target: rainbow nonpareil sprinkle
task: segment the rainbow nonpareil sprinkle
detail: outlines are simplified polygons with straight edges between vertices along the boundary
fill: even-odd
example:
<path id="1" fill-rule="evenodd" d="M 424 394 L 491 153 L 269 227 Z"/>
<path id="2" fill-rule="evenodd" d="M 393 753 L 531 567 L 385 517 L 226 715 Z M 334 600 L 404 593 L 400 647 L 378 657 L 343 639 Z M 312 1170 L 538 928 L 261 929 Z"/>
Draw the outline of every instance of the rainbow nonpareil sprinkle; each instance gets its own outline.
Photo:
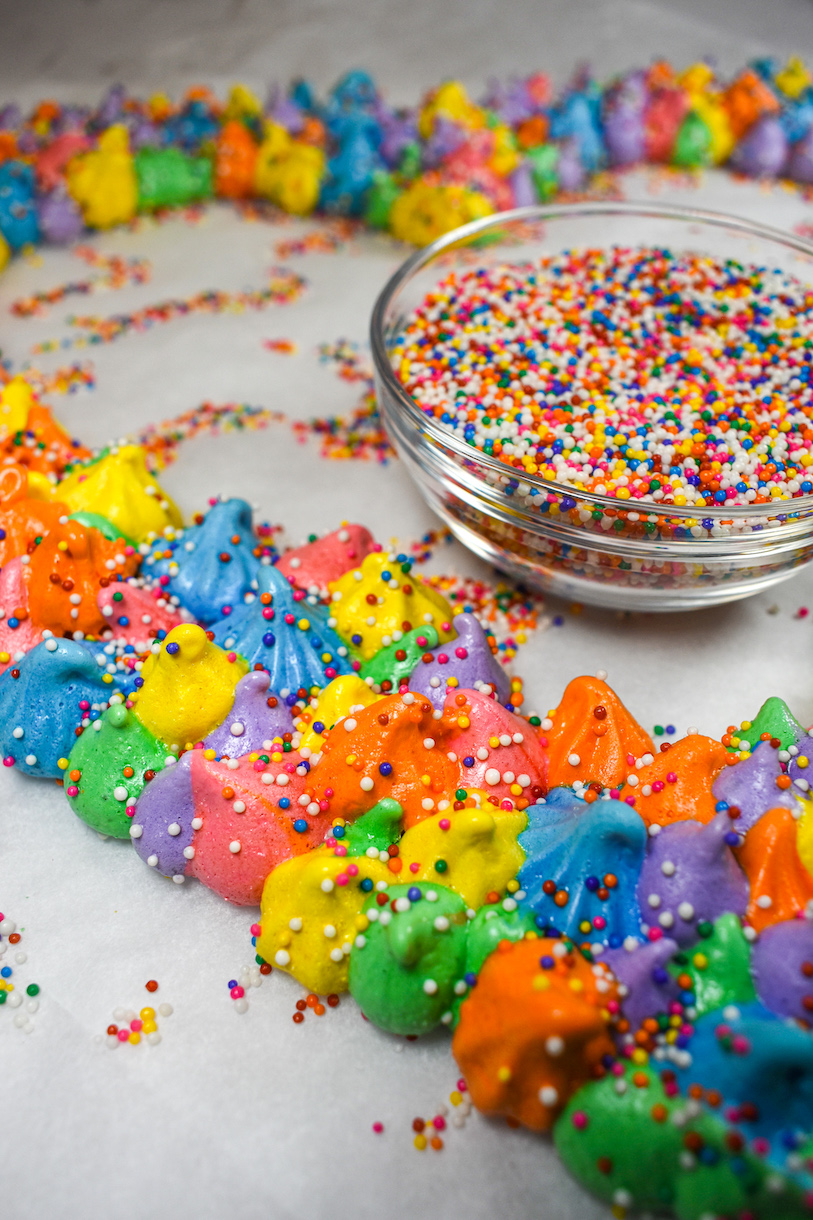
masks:
<path id="1" fill-rule="evenodd" d="M 47 309 L 73 295 L 86 295 L 105 290 L 115 290 L 133 284 L 142 284 L 150 280 L 151 266 L 148 260 L 141 258 L 127 258 L 117 255 L 105 255 L 87 246 L 74 247 L 73 253 L 89 266 L 100 270 L 102 274 L 83 280 L 66 282 L 51 289 L 38 292 L 26 297 L 19 298 L 11 304 L 10 309 L 15 316 L 24 318 L 43 315 Z"/>
<path id="2" fill-rule="evenodd" d="M 371 368 L 356 344 L 341 340 L 335 344 L 322 344 L 318 352 L 321 362 L 333 364 L 337 373 L 342 380 L 363 385 L 364 391 L 358 404 L 348 416 L 333 416 L 293 422 L 292 427 L 299 440 L 303 442 L 311 435 L 320 438 L 320 453 L 322 457 L 337 460 L 355 459 L 362 460 L 373 460 L 385 465 L 396 456 L 381 422 L 376 401 Z"/>
<path id="3" fill-rule="evenodd" d="M 159 425 L 152 425 L 134 439 L 134 443 L 143 446 L 149 456 L 153 470 L 163 469 L 176 459 L 179 445 L 205 432 L 215 435 L 233 431 L 255 430 L 264 428 L 271 422 L 285 422 L 287 417 L 282 413 L 261 407 L 235 403 L 219 404 L 205 402 L 199 406 Z"/>
<path id="4" fill-rule="evenodd" d="M 261 289 L 237 293 L 224 292 L 215 290 L 199 293 L 184 299 L 169 299 L 130 313 L 113 314 L 107 317 L 91 316 L 75 316 L 67 319 L 68 324 L 86 333 L 71 338 L 45 341 L 36 345 L 33 350 L 37 354 L 61 349 L 111 343 L 132 333 L 146 331 L 157 325 L 163 324 L 194 313 L 222 314 L 264 309 L 270 305 L 285 304 L 297 299 L 306 288 L 306 279 L 284 268 L 273 268 L 266 286 Z"/>
<path id="5" fill-rule="evenodd" d="M 544 477 L 574 489 L 618 498 L 698 507 L 766 503 L 812 493 L 813 435 L 813 291 L 783 272 L 667 250 L 614 248 L 563 253 L 536 263 L 466 271 L 449 276 L 412 316 L 393 353 L 393 365 L 405 388 L 424 411 L 473 447 L 523 474 Z"/>

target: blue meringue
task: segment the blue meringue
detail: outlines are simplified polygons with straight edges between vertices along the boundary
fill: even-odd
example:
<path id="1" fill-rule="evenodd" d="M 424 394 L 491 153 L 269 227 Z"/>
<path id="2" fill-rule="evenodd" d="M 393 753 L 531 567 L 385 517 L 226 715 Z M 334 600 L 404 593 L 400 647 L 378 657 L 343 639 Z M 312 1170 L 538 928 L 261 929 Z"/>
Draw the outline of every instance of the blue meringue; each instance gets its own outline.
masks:
<path id="1" fill-rule="evenodd" d="M 527 858 L 517 877 L 526 896 L 520 905 L 534 910 L 539 928 L 552 926 L 580 941 L 586 936 L 619 947 L 627 937 L 641 938 L 641 914 L 635 893 L 645 854 L 647 835 L 644 821 L 628 804 L 613 800 L 599 800 L 590 805 L 566 787 L 552 789 L 545 801 L 527 808 L 528 827 L 518 838 Z M 568 894 L 567 904 L 559 906 L 554 896 L 563 891 Z M 547 880 L 555 883 L 555 891 L 547 894 L 542 887 Z M 617 882 L 607 889 L 604 879 L 610 873 Z M 587 933 L 579 926 L 586 920 L 592 925 Z"/>
<path id="2" fill-rule="evenodd" d="M 260 568 L 260 562 L 253 552 L 255 545 L 251 507 L 246 501 L 236 498 L 216 502 L 201 523 L 186 530 L 170 543 L 161 538 L 152 553 L 146 557 L 143 571 L 145 576 L 161 579 L 169 595 L 174 596 L 202 624 L 209 625 L 241 606 Z M 171 551 L 171 556 L 164 555 L 166 550 Z"/>
<path id="3" fill-rule="evenodd" d="M 101 714 L 100 705 L 106 706 L 117 687 L 103 681 L 102 671 L 89 651 L 78 642 L 52 637 L 40 643 L 0 676 L 0 747 L 4 758 L 13 758 L 16 766 L 27 775 L 57 779 L 62 773 L 56 762 L 68 756 L 76 739 L 76 731 L 85 717 L 92 721 Z M 87 701 L 90 709 L 79 708 L 80 701 Z"/>
<path id="4" fill-rule="evenodd" d="M 270 676 L 270 689 L 286 698 L 301 688 L 324 687 L 336 676 L 353 672 L 347 648 L 328 622 L 329 610 L 318 604 L 312 604 L 296 593 L 284 575 L 272 566 L 260 568 L 257 579 L 257 596 L 250 604 L 242 606 L 214 628 L 215 642 L 226 650 L 237 652 L 252 665 L 260 663 Z"/>

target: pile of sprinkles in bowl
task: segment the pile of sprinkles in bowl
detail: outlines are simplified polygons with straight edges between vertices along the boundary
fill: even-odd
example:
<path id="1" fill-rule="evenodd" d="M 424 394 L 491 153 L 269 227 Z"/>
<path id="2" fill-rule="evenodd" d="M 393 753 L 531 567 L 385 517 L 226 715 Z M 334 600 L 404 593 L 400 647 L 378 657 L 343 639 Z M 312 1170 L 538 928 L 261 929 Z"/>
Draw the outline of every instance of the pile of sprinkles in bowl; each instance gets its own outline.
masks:
<path id="1" fill-rule="evenodd" d="M 420 408 L 473 447 L 523 474 L 552 480 L 579 493 L 694 507 L 759 504 L 813 493 L 813 290 L 782 271 L 665 248 L 615 248 L 567 251 L 532 263 L 452 272 L 411 316 L 392 354 L 394 371 Z"/>

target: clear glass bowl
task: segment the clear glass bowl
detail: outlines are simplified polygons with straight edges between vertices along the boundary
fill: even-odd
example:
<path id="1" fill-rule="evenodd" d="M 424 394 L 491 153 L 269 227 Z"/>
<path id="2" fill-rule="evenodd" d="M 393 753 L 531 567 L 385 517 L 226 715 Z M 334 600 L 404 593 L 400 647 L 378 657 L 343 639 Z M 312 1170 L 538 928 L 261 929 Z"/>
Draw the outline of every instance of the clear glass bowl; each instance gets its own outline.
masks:
<path id="1" fill-rule="evenodd" d="M 778 268 L 813 286 L 813 244 L 771 228 L 714 212 L 652 204 L 588 203 L 521 208 L 463 226 L 412 255 L 390 279 L 376 302 L 371 321 L 371 340 L 379 408 L 388 433 L 427 502 L 469 549 L 520 581 L 567 599 L 617 608 L 656 611 L 686 610 L 744 598 L 789 577 L 813 558 L 813 494 L 757 506 L 690 508 L 586 494 L 537 476 L 523 476 L 496 458 L 487 456 L 426 415 L 403 388 L 392 367 L 390 353 L 410 314 L 453 269 L 522 262 L 574 248 L 655 245 Z"/>

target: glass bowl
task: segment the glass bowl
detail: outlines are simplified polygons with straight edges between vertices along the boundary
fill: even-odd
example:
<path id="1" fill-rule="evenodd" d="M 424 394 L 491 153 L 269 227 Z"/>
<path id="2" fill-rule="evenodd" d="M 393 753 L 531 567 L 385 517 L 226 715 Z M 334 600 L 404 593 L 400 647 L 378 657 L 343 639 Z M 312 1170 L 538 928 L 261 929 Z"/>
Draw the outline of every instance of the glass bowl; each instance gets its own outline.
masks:
<path id="1" fill-rule="evenodd" d="M 426 414 L 402 387 L 391 364 L 391 351 L 410 314 L 452 270 L 534 260 L 572 248 L 653 245 L 778 268 L 813 286 L 813 244 L 775 229 L 714 212 L 642 203 L 589 202 L 517 209 L 460 227 L 408 258 L 380 293 L 371 318 L 371 342 L 379 410 L 389 435 L 428 504 L 470 550 L 524 584 L 570 600 L 623 609 L 676 612 L 744 598 L 788 578 L 813 558 L 813 494 L 759 505 L 684 507 L 584 493 L 538 476 L 525 475 L 478 450 Z"/>

